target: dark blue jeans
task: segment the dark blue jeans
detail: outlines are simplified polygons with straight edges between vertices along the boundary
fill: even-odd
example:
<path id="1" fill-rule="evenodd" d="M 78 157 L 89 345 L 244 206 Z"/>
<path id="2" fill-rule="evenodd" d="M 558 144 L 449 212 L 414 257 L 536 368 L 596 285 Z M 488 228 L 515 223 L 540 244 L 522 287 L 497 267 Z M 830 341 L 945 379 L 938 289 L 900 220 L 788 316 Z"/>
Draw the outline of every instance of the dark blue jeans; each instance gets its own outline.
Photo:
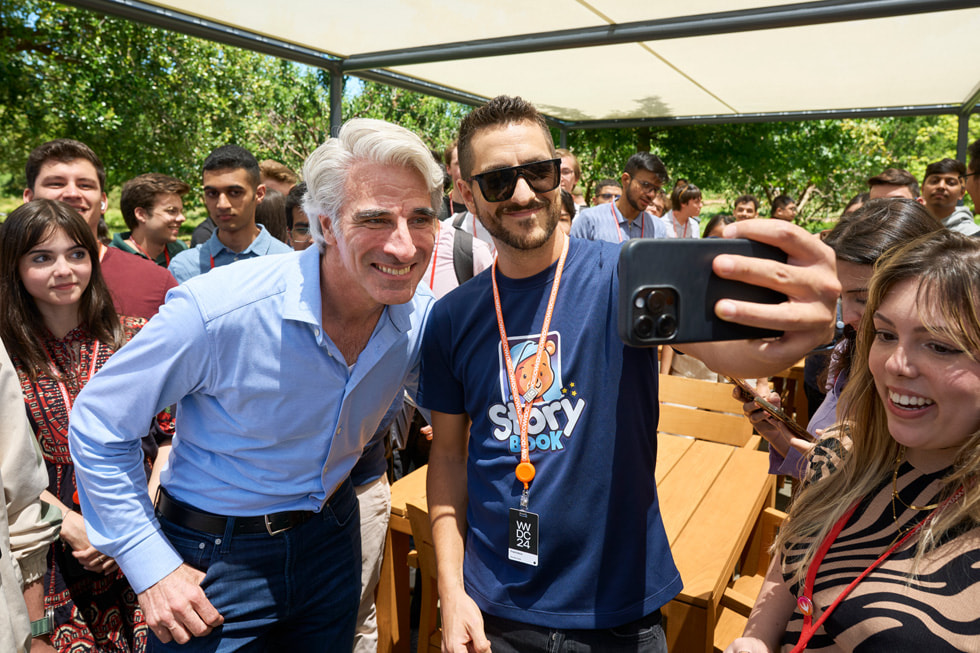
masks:
<path id="1" fill-rule="evenodd" d="M 150 634 L 150 650 L 155 651 L 351 651 L 359 601 L 361 563 L 358 502 L 349 479 L 335 493 L 322 512 L 303 524 L 271 537 L 267 533 L 232 535 L 231 528 L 222 536 L 186 528 L 161 518 L 161 528 L 186 563 L 206 573 L 202 586 L 208 599 L 224 618 L 224 624 L 205 637 L 192 639 L 188 644 L 162 643 Z"/>
<path id="2" fill-rule="evenodd" d="M 650 615 L 633 622 L 615 628 L 591 630 L 554 629 L 522 623 L 493 616 L 483 613 L 485 633 L 490 642 L 493 653 L 667 653 L 666 639 L 661 624 L 660 612 L 656 611 Z"/>

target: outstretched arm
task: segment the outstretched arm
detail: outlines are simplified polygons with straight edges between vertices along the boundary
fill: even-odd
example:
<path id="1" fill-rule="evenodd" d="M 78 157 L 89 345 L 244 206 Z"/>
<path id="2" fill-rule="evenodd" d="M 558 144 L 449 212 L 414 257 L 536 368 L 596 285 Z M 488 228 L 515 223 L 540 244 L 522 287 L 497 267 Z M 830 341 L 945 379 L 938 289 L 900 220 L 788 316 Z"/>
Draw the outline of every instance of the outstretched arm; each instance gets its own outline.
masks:
<path id="1" fill-rule="evenodd" d="M 778 338 L 724 342 L 711 342 L 680 345 L 679 349 L 702 360 L 714 371 L 731 376 L 754 377 L 767 376 L 796 363 L 814 348 L 831 339 L 837 298 L 840 292 L 833 252 L 815 236 L 801 228 L 783 221 L 765 220 L 746 220 L 725 227 L 724 236 L 730 238 L 748 238 L 776 246 L 784 250 L 789 257 L 786 263 L 763 259 L 731 255 L 718 255 L 713 262 L 713 271 L 721 277 L 767 287 L 786 294 L 786 302 L 773 305 L 723 299 L 716 304 L 715 311 L 718 316 L 732 322 L 784 331 L 784 335 Z"/>

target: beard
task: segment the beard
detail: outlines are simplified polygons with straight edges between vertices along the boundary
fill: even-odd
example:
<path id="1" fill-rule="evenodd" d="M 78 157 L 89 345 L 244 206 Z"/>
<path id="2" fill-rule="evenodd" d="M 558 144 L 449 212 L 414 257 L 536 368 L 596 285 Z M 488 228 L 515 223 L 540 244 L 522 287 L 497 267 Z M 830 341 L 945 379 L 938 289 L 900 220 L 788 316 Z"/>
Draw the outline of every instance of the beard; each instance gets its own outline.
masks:
<path id="1" fill-rule="evenodd" d="M 496 240 L 513 249 L 522 250 L 531 250 L 539 248 L 549 241 L 556 228 L 561 216 L 560 196 L 556 196 L 553 202 L 542 199 L 538 199 L 525 205 L 520 205 L 509 202 L 497 207 L 492 211 L 480 211 L 477 216 L 487 231 Z M 543 220 L 538 216 L 529 217 L 516 221 L 505 217 L 508 211 L 535 210 L 546 208 Z M 509 219 L 518 229 L 507 228 L 504 222 Z"/>

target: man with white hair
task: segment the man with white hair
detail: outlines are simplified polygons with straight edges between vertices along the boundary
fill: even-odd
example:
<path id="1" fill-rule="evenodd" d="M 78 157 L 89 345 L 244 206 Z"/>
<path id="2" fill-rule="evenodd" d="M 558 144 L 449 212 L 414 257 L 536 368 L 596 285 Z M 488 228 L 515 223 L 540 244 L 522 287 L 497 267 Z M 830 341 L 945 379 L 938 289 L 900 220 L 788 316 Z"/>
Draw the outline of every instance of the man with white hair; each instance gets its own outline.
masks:
<path id="1" fill-rule="evenodd" d="M 101 370 L 76 401 L 69 435 L 82 503 L 92 543 L 117 561 L 136 591 L 159 649 L 220 651 L 257 646 L 264 650 L 351 650 L 360 589 L 360 549 L 358 505 L 349 474 L 403 388 L 415 392 L 421 332 L 433 299 L 414 293 L 433 249 L 437 202 L 441 199 L 442 173 L 418 136 L 385 121 L 352 120 L 307 159 L 302 173 L 309 186 L 304 205 L 318 247 L 278 257 L 260 257 L 219 268 L 172 291 L 160 314 Z M 177 434 L 154 510 L 139 471 L 139 440 L 151 415 L 177 402 Z"/>

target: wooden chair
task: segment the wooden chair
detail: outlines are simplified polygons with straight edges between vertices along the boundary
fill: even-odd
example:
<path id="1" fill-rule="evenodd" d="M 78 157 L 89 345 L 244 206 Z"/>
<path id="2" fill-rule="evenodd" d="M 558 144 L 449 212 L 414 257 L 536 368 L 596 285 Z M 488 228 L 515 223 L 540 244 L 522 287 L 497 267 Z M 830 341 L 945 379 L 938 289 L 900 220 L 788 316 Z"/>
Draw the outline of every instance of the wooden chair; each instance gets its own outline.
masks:
<path id="1" fill-rule="evenodd" d="M 753 427 L 742 411 L 742 403 L 732 396 L 733 386 L 729 384 L 661 374 L 659 378 L 660 384 L 660 418 L 658 432 L 686 436 L 741 447 L 757 449 L 761 441 L 760 436 L 753 434 Z"/>
<path id="2" fill-rule="evenodd" d="M 418 648 L 419 653 L 441 653 L 441 629 L 438 623 L 438 596 L 436 576 L 436 560 L 428 511 L 412 503 L 407 503 L 406 508 L 417 553 L 418 569 L 417 582 L 421 583 L 421 607 L 419 627 Z"/>
<path id="3" fill-rule="evenodd" d="M 714 649 L 716 653 L 722 653 L 727 646 L 743 632 L 749 615 L 761 589 L 771 560 L 770 549 L 787 514 L 773 508 L 766 508 L 759 517 L 740 560 L 740 575 L 730 583 L 722 598 L 714 636 Z"/>

